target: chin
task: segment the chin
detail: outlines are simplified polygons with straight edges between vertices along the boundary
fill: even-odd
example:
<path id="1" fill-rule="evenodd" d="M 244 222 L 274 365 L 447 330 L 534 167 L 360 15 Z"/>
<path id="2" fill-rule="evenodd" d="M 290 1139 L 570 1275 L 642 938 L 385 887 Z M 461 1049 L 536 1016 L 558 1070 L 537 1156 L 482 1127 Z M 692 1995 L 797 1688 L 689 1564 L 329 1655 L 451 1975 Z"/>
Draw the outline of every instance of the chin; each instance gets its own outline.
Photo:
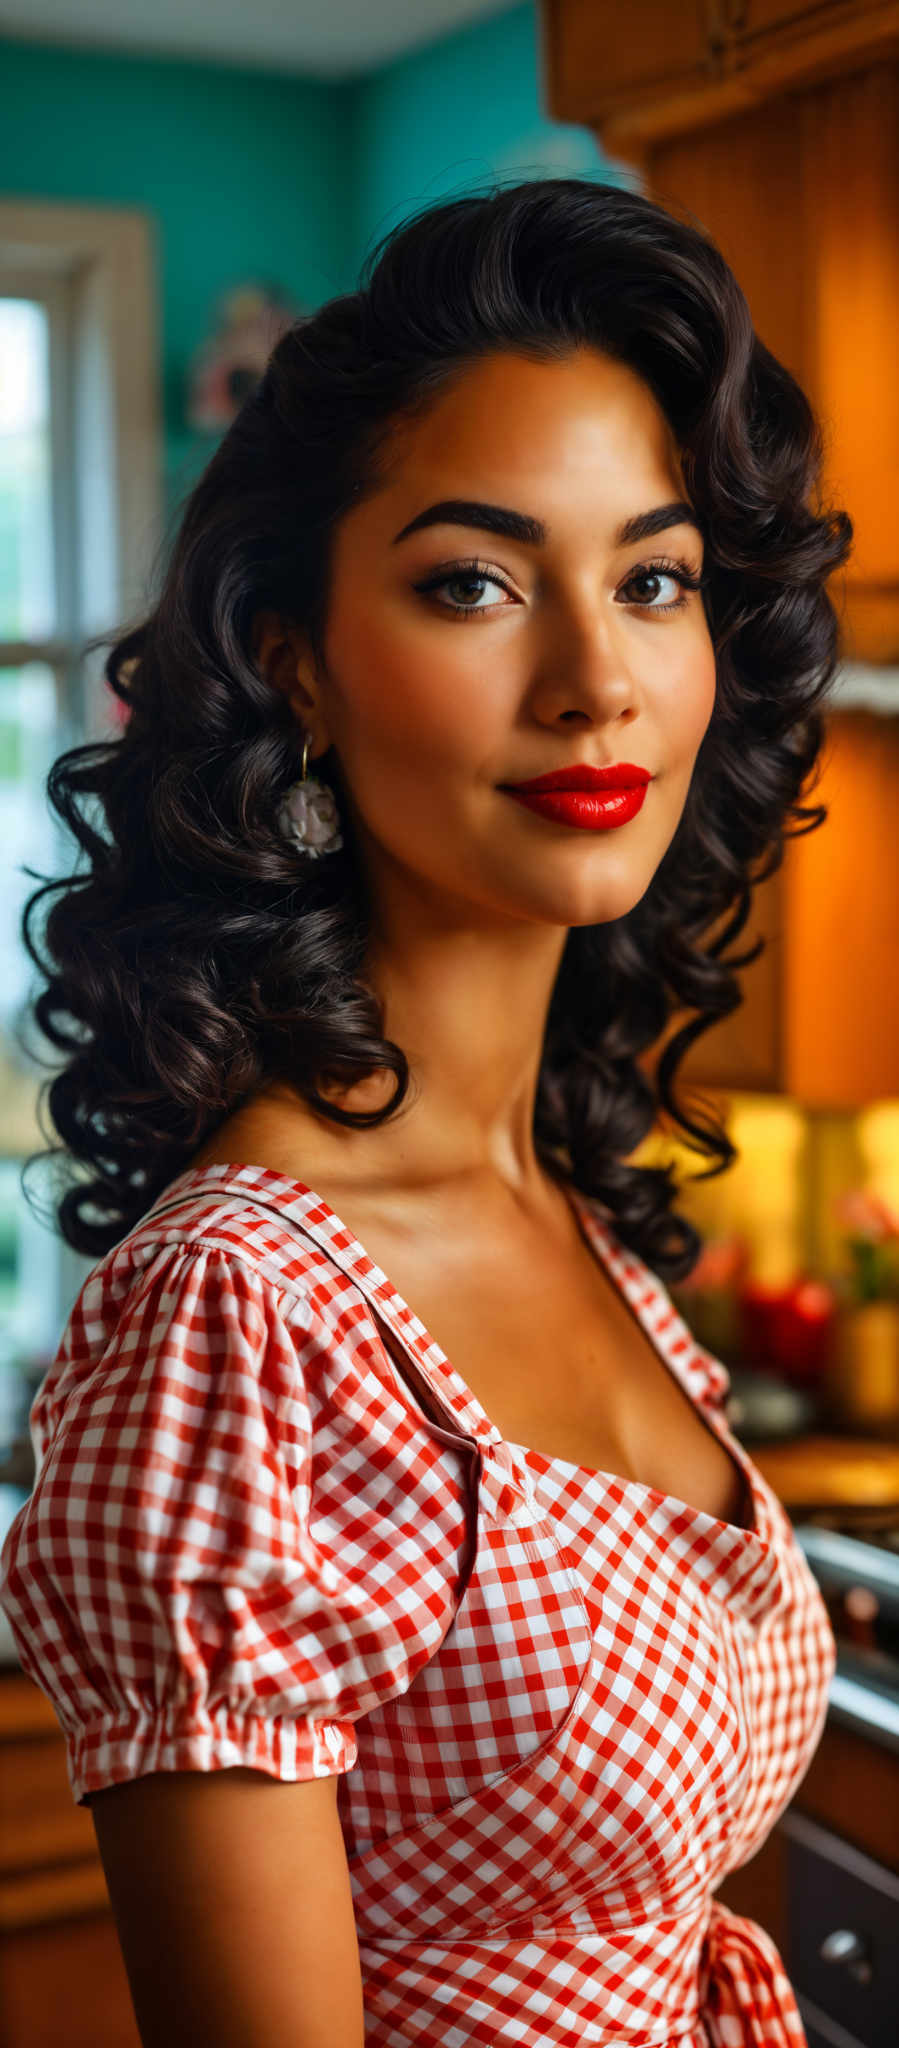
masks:
<path id="1" fill-rule="evenodd" d="M 594 879 L 593 886 L 578 892 L 577 902 L 571 903 L 568 921 L 572 926 L 585 926 L 616 921 L 633 911 L 645 895 L 653 879 L 655 870 L 638 875 L 628 874 L 606 879 L 604 885 L 597 886 Z"/>

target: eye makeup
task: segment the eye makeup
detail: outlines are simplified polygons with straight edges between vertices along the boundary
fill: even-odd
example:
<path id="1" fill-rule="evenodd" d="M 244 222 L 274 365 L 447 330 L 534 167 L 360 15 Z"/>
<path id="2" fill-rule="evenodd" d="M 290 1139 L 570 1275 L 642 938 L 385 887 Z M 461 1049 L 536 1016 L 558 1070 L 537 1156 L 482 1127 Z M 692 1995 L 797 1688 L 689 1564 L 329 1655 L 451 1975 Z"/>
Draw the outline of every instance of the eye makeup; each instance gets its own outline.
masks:
<path id="1" fill-rule="evenodd" d="M 624 588 L 638 579 L 666 576 L 681 586 L 682 594 L 677 600 L 663 604 L 635 601 L 638 609 L 651 613 L 664 614 L 680 611 L 687 602 L 687 593 L 703 588 L 704 578 L 696 575 L 684 560 L 670 558 L 656 558 L 633 566 L 623 583 Z M 510 586 L 494 566 L 479 559 L 474 558 L 443 564 L 422 581 L 415 584 L 414 589 L 427 596 L 453 583 L 475 582 L 492 583 L 514 596 Z M 488 616 L 507 607 L 500 605 L 483 606 L 462 604 L 450 600 L 442 603 L 442 609 L 461 618 Z"/>

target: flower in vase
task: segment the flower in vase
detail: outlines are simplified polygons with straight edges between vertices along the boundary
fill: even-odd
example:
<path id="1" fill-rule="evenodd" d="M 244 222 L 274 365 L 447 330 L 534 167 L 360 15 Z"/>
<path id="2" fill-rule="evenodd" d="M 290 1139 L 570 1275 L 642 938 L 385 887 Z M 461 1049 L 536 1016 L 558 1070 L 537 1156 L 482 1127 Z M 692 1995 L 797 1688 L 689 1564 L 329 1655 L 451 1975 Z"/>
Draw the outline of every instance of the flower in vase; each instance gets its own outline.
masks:
<path id="1" fill-rule="evenodd" d="M 864 1301 L 891 1298 L 899 1292 L 899 1263 L 895 1254 L 899 1243 L 899 1217 L 882 1197 L 863 1189 L 853 1189 L 835 1198 L 832 1212 L 848 1233 L 846 1240 L 852 1264 L 852 1283 L 854 1299 Z"/>

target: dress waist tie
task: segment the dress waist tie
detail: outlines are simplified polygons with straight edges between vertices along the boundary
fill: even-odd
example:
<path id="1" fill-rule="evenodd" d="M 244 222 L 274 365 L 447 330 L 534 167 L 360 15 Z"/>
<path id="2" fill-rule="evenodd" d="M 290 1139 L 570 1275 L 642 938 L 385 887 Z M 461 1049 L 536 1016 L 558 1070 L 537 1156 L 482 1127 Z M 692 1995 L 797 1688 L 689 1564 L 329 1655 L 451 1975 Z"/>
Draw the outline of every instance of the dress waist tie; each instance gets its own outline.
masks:
<path id="1" fill-rule="evenodd" d="M 778 1949 L 769 1934 L 753 1920 L 736 1914 L 713 1898 L 700 1964 L 700 2015 L 712 2048 L 809 2048 L 798 2007 Z"/>

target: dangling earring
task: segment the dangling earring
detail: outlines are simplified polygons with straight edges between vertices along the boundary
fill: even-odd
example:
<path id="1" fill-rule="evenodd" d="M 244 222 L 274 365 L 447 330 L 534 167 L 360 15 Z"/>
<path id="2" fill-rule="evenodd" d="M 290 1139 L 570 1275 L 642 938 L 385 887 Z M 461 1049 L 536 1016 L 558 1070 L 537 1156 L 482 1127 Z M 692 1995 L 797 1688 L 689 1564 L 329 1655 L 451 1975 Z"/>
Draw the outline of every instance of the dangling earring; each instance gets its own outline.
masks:
<path id="1" fill-rule="evenodd" d="M 344 844 L 335 796 L 330 788 L 317 778 L 307 776 L 307 764 L 311 735 L 305 734 L 301 778 L 287 790 L 278 808 L 277 821 L 280 831 L 305 854 L 312 858 L 341 849 Z"/>

